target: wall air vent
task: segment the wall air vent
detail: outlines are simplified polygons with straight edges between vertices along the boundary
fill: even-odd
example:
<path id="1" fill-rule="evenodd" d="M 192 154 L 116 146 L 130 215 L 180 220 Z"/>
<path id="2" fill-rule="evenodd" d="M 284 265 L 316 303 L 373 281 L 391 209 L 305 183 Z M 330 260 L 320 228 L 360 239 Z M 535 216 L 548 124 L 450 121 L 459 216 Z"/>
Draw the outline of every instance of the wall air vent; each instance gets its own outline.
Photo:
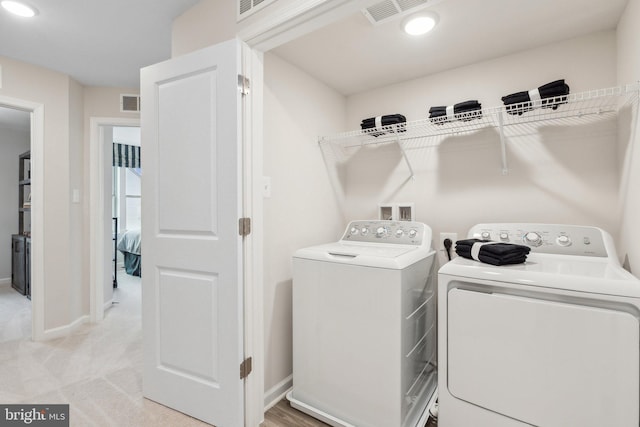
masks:
<path id="1" fill-rule="evenodd" d="M 120 112 L 140 112 L 140 96 L 138 95 L 120 94 Z"/>
<path id="2" fill-rule="evenodd" d="M 362 12 L 369 20 L 372 24 L 376 25 L 384 23 L 402 16 L 416 12 L 421 9 L 443 2 L 445 0 L 385 0 L 362 10 Z"/>
<path id="3" fill-rule="evenodd" d="M 244 18 L 272 3 L 277 0 L 238 0 L 238 13 L 237 20 L 239 21 Z"/>

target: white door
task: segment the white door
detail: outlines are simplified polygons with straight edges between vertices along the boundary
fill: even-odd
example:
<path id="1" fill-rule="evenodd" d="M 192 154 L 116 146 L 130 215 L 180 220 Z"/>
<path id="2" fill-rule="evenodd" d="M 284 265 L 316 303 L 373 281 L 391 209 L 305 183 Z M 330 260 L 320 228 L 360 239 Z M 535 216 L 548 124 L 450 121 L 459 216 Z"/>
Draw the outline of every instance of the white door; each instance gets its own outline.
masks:
<path id="1" fill-rule="evenodd" d="M 243 382 L 240 378 L 239 369 L 243 354 L 243 310 L 242 241 L 238 231 L 238 222 L 241 210 L 241 95 L 237 86 L 240 63 L 240 42 L 233 40 L 145 68 L 141 71 L 141 94 L 142 156 L 144 160 L 142 240 L 143 336 L 144 348 L 143 395 L 148 398 L 219 427 L 238 427 L 244 425 Z"/>

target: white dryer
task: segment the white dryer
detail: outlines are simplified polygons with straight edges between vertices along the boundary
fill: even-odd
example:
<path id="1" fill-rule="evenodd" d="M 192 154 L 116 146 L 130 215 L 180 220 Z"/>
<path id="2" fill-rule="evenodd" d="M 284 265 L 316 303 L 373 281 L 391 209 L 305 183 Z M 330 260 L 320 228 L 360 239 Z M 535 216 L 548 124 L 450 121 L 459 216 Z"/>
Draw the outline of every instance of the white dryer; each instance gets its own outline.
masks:
<path id="1" fill-rule="evenodd" d="M 431 248 L 431 229 L 424 224 L 415 222 L 373 221 L 352 221 L 339 242 L 297 250 L 293 259 L 293 389 L 287 396 L 293 406 L 333 426 L 386 427 L 412 427 L 424 424 L 428 416 L 426 408 L 437 386 L 436 347 L 436 280 L 435 253 Z"/>
<path id="2" fill-rule="evenodd" d="M 635 427 L 639 426 L 640 376 L 640 282 L 620 266 L 610 234 L 594 227 L 536 224 L 479 224 L 470 229 L 469 236 L 528 245 L 532 249 L 525 264 L 498 267 L 459 257 L 444 265 L 439 272 L 438 296 L 439 364 L 439 427 L 516 427 L 525 426 L 560 427 Z"/>

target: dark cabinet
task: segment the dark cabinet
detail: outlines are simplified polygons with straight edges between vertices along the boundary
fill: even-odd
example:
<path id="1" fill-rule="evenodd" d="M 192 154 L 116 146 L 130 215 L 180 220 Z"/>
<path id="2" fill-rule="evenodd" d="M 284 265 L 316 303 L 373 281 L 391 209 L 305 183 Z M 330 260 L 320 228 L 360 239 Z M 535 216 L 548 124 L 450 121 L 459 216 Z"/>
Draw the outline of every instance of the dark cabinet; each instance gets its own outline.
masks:
<path id="1" fill-rule="evenodd" d="M 18 234 L 12 235 L 11 243 L 12 247 L 12 287 L 22 294 L 30 297 L 30 233 L 31 190 L 30 171 L 30 152 L 25 152 L 19 156 L 19 166 L 18 189 L 19 189 L 18 206 L 19 227 Z"/>
<path id="2" fill-rule="evenodd" d="M 27 279 L 26 274 L 27 270 L 26 267 L 27 263 L 26 256 L 26 237 L 22 235 L 12 235 L 12 287 L 23 295 L 27 295 Z"/>

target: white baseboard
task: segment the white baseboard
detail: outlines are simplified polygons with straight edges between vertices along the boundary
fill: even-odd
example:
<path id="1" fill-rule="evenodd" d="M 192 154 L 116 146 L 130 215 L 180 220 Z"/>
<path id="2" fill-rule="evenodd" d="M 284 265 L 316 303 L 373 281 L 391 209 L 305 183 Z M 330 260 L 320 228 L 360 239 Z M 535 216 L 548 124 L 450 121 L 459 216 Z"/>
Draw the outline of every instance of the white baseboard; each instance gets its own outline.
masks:
<path id="1" fill-rule="evenodd" d="M 55 328 L 49 329 L 44 331 L 43 335 L 42 340 L 48 340 L 63 337 L 69 336 L 74 332 L 82 325 L 90 321 L 90 317 L 88 314 L 77 319 L 73 322 L 67 325 Z"/>
<path id="2" fill-rule="evenodd" d="M 279 401 L 283 399 L 288 392 L 292 389 L 293 383 L 293 375 L 291 374 L 265 392 L 265 398 L 264 396 L 265 405 L 264 412 L 268 411 L 272 407 L 276 405 Z"/>
<path id="3" fill-rule="evenodd" d="M 10 286 L 11 284 L 11 279 L 10 277 L 8 278 L 0 278 L 0 286 Z"/>

